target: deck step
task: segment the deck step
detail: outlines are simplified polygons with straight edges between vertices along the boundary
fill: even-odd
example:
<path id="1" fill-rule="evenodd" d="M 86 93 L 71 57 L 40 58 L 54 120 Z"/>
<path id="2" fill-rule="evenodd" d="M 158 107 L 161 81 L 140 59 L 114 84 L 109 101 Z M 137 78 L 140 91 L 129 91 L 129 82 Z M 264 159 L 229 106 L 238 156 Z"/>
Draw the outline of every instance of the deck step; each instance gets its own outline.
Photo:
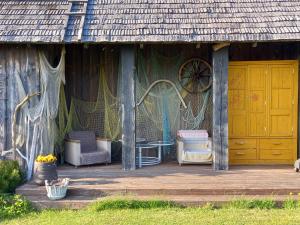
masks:
<path id="1" fill-rule="evenodd" d="M 181 195 L 185 196 L 192 195 L 199 195 L 203 196 L 212 195 L 288 195 L 291 193 L 296 194 L 300 193 L 300 188 L 235 188 L 222 188 L 206 189 L 202 188 L 192 189 L 187 188 L 183 189 L 175 188 L 142 188 L 128 188 L 124 187 L 114 188 L 104 188 L 99 185 L 71 185 L 68 190 L 69 196 L 86 196 L 101 197 L 110 195 L 123 194 L 132 194 L 140 196 L 167 195 Z M 45 187 L 31 184 L 26 184 L 16 189 L 16 193 L 26 196 L 46 196 L 46 191 Z"/>
<path id="2" fill-rule="evenodd" d="M 267 195 L 251 195 L 240 197 L 242 196 L 230 195 L 221 195 L 217 196 L 213 195 L 200 196 L 196 195 L 176 195 L 178 196 L 170 195 L 148 196 L 141 196 L 126 195 L 122 196 L 118 196 L 117 198 L 122 198 L 140 200 L 152 200 L 156 199 L 174 202 L 181 205 L 186 206 L 194 207 L 203 206 L 209 203 L 213 204 L 215 206 L 221 206 L 235 199 L 272 199 L 278 204 L 276 205 L 281 205 L 283 201 L 291 197 L 288 195 L 271 196 Z M 50 200 L 45 196 L 27 196 L 26 198 L 31 201 L 36 208 L 41 209 L 46 209 L 44 208 L 53 209 L 81 209 L 86 207 L 90 204 L 96 201 L 101 201 L 112 197 L 102 197 L 100 198 L 84 196 L 68 196 L 64 199 L 55 201 Z"/>

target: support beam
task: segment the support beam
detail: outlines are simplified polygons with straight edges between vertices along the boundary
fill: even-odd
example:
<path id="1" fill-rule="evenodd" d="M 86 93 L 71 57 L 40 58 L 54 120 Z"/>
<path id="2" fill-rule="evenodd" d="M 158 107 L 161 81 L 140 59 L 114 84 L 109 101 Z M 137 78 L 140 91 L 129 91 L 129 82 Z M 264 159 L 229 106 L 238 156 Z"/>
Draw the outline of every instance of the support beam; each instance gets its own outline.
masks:
<path id="1" fill-rule="evenodd" d="M 2 152 L 2 151 L 6 150 L 6 107 L 6 75 L 4 69 L 4 61 L 5 57 L 4 56 L 4 52 L 0 52 L 1 59 L 0 60 L 0 157 Z"/>
<path id="2" fill-rule="evenodd" d="M 214 162 L 214 170 L 228 170 L 228 47 L 225 47 L 217 51 L 213 52 L 213 140 Z"/>
<path id="3" fill-rule="evenodd" d="M 121 79 L 121 87 L 122 93 L 121 91 L 122 114 L 122 164 L 123 170 L 135 170 L 135 81 L 134 77 L 135 73 L 135 46 L 123 46 L 120 53 Z"/>

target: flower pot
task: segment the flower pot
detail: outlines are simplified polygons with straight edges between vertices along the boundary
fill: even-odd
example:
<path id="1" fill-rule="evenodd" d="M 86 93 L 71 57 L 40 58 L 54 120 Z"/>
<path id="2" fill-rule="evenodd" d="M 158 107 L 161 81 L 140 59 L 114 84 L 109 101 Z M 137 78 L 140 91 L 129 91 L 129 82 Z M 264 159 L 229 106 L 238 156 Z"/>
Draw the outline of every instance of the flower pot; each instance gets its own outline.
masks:
<path id="1" fill-rule="evenodd" d="M 45 185 L 45 180 L 48 180 L 49 182 L 58 178 L 57 173 L 57 168 L 55 162 L 48 163 L 42 162 L 35 162 L 34 177 L 34 182 L 39 185 Z"/>

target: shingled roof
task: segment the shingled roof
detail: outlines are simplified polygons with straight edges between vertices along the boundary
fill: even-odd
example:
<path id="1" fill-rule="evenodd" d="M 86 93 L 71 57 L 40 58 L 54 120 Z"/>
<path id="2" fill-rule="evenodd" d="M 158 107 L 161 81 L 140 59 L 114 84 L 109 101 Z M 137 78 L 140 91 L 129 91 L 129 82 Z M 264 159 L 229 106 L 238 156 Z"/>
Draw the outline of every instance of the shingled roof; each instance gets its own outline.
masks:
<path id="1" fill-rule="evenodd" d="M 65 32 L 65 28 L 68 18 L 66 14 L 70 3 L 66 0 L 0 0 L 0 42 L 62 42 Z"/>
<path id="2" fill-rule="evenodd" d="M 65 0 L 0 0 L 0 42 L 120 42 L 206 42 L 229 41 L 266 41 L 289 40 L 300 40 L 300 0 L 294 0 L 87 0 L 87 6 L 83 7 L 84 3 L 72 2 Z M 77 15 L 69 15 L 71 11 L 79 14 Z M 82 27 L 79 26 L 82 18 Z"/>

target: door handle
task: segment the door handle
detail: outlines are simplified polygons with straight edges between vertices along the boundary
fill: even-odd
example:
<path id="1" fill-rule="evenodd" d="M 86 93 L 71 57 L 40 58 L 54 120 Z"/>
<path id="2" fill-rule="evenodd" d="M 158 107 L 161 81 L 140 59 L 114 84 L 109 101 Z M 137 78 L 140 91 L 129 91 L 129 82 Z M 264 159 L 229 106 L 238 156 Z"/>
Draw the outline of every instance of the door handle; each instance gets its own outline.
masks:
<path id="1" fill-rule="evenodd" d="M 245 153 L 239 152 L 234 153 L 237 155 L 245 155 Z"/>
<path id="2" fill-rule="evenodd" d="M 239 141 L 241 142 L 235 142 L 235 143 L 240 145 L 244 145 L 246 143 L 243 141 Z"/>
<path id="3" fill-rule="evenodd" d="M 279 152 L 272 152 L 272 155 L 281 155 L 281 153 Z"/>
<path id="4" fill-rule="evenodd" d="M 279 142 L 274 142 L 271 144 L 276 145 L 281 145 L 283 143 Z"/>

